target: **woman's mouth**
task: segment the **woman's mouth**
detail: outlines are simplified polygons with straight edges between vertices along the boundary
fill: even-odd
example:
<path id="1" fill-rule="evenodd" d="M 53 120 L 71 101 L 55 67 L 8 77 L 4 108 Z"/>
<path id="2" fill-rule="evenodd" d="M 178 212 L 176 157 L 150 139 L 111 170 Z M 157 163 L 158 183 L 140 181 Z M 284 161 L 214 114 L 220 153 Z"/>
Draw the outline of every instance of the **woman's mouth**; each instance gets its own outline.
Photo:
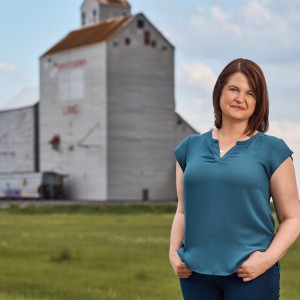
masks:
<path id="1" fill-rule="evenodd" d="M 241 106 L 232 106 L 232 108 L 234 108 L 238 110 L 245 110 L 245 108 Z"/>

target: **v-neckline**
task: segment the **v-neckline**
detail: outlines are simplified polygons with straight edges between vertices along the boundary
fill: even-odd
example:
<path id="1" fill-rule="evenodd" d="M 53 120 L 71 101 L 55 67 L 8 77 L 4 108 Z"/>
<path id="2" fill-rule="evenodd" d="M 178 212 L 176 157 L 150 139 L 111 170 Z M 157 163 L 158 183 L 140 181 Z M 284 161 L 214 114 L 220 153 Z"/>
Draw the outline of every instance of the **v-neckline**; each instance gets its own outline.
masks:
<path id="1" fill-rule="evenodd" d="M 219 143 L 218 139 L 213 138 L 213 129 L 211 129 L 209 133 L 208 131 L 208 136 L 210 140 L 215 146 L 215 154 L 218 160 L 221 161 L 222 161 L 232 152 L 240 146 L 245 145 L 252 141 L 256 136 L 260 134 L 260 132 L 258 132 L 254 135 L 245 140 L 241 141 L 237 141 L 236 144 L 226 151 L 226 153 L 221 156 L 220 151 Z"/>

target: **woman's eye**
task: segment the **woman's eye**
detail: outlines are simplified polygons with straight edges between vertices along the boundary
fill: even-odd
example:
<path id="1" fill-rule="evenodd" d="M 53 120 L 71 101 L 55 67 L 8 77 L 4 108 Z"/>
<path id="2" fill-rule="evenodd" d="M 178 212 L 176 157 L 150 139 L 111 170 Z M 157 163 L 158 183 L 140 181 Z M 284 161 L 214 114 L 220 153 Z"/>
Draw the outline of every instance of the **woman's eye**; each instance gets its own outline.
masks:
<path id="1" fill-rule="evenodd" d="M 230 91 L 237 91 L 237 89 L 233 87 L 229 88 Z"/>

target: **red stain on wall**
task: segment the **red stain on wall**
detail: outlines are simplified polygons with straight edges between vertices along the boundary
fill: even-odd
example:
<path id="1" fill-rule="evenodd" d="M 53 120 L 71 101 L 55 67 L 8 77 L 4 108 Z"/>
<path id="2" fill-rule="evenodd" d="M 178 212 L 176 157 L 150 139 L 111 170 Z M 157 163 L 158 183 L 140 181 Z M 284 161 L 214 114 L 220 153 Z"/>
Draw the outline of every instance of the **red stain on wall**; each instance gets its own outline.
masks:
<path id="1" fill-rule="evenodd" d="M 76 104 L 72 105 L 64 106 L 62 110 L 63 111 L 63 115 L 77 115 L 79 111 L 78 106 L 79 105 Z"/>

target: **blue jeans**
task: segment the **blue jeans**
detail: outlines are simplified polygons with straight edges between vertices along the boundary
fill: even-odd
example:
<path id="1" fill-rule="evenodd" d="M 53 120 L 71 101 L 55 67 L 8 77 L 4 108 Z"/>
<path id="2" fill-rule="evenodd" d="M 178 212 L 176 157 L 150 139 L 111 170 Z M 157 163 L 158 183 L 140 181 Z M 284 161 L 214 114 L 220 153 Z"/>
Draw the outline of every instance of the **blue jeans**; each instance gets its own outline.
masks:
<path id="1" fill-rule="evenodd" d="M 279 300 L 280 278 L 280 270 L 279 263 L 277 263 L 263 274 L 251 281 L 245 282 L 234 273 L 228 276 L 206 275 L 193 272 L 189 278 L 185 279 L 180 278 L 180 283 L 183 296 L 185 300 Z"/>

